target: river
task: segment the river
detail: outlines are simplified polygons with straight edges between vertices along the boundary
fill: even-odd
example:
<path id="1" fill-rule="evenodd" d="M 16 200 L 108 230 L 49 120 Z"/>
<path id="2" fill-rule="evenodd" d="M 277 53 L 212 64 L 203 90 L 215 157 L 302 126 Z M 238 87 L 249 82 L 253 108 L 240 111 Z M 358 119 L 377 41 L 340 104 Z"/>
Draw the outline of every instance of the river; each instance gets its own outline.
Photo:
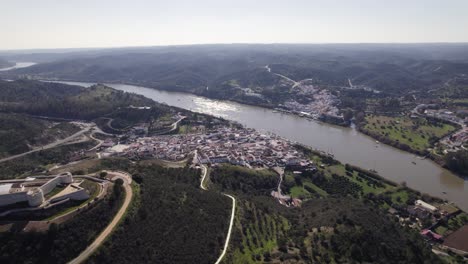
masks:
<path id="1" fill-rule="evenodd" d="M 17 62 L 15 66 L 5 68 L 1 68 L 0 71 L 6 71 L 16 69 L 22 68 L 29 67 L 36 64 L 37 63 L 31 62 Z"/>
<path id="2" fill-rule="evenodd" d="M 272 110 L 233 102 L 210 99 L 186 93 L 170 92 L 131 85 L 115 84 L 106 84 L 118 90 L 140 94 L 159 102 L 193 111 L 222 117 L 226 119 L 236 121 L 248 127 L 263 131 L 269 131 L 294 141 L 334 154 L 336 159 L 342 162 L 359 166 L 364 168 L 377 170 L 379 174 L 398 183 L 405 182 L 410 187 L 425 193 L 452 201 L 468 212 L 468 182 L 446 170 L 429 160 L 422 160 L 411 154 L 383 144 L 377 144 L 375 140 L 351 128 L 346 128 L 309 120 L 293 115 L 275 112 Z M 63 82 L 83 86 L 89 86 L 93 83 L 75 82 Z"/>

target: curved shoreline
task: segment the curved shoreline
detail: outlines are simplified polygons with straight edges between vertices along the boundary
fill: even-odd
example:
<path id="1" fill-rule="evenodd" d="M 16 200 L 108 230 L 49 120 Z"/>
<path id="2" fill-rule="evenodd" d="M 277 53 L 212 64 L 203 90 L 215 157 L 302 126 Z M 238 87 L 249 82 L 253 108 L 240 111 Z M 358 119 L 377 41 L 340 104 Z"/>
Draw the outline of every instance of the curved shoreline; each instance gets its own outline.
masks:
<path id="1" fill-rule="evenodd" d="M 455 202 L 461 209 L 468 210 L 468 186 L 463 179 L 443 168 L 429 159 L 423 160 L 417 160 L 417 165 L 411 163 L 415 158 L 412 154 L 384 144 L 376 148 L 374 139 L 358 131 L 354 128 L 347 128 L 307 119 L 292 115 L 275 112 L 269 109 L 256 106 L 251 106 L 229 101 L 221 101 L 203 97 L 188 93 L 170 92 L 147 87 L 121 84 L 108 84 L 110 87 L 127 92 L 139 94 L 162 103 L 192 111 L 221 117 L 261 131 L 270 132 L 299 143 L 310 146 L 316 149 L 334 154 L 336 159 L 342 162 L 352 164 L 365 169 L 373 169 L 378 171 L 380 175 L 395 182 L 406 182 L 408 186 L 423 193 Z M 94 84 L 89 82 L 55 81 L 67 84 L 88 87 Z"/>

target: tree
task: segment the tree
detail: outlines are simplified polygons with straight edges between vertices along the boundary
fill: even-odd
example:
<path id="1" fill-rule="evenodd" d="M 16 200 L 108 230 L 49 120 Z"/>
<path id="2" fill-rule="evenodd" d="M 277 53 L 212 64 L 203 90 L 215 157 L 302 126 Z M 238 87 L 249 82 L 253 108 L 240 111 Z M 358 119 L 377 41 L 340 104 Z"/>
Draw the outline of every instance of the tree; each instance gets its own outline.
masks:
<path id="1" fill-rule="evenodd" d="M 350 109 L 348 109 L 343 112 L 343 117 L 344 121 L 348 122 L 352 119 L 353 115 L 353 111 Z"/>
<path id="2" fill-rule="evenodd" d="M 460 150 L 456 152 L 451 152 L 447 154 L 445 158 L 446 166 L 450 169 L 454 171 L 463 175 L 468 175 L 468 151 L 466 150 Z"/>

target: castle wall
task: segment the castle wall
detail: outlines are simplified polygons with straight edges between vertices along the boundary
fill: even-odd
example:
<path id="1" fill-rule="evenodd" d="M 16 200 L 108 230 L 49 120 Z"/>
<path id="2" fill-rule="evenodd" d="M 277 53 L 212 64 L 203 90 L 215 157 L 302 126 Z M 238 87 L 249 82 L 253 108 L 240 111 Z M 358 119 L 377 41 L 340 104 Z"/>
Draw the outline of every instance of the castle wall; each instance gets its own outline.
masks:
<path id="1" fill-rule="evenodd" d="M 37 206 L 41 205 L 44 201 L 44 196 L 52 191 L 57 185 L 62 184 L 69 184 L 73 182 L 73 178 L 71 173 L 64 173 L 54 178 L 49 180 L 43 185 L 35 190 L 32 190 L 28 192 L 21 192 L 4 194 L 0 195 L 0 206 L 4 206 L 16 203 L 23 202 L 27 201 L 30 206 Z M 83 189 L 72 193 L 65 195 L 65 198 L 69 197 L 70 199 L 75 200 L 81 200 L 88 199 L 90 195 Z"/>
<path id="2" fill-rule="evenodd" d="M 4 206 L 16 203 L 28 201 L 27 194 L 26 192 L 19 192 L 17 193 L 16 193 L 0 195 L 0 206 Z"/>
<path id="3" fill-rule="evenodd" d="M 74 192 L 58 197 L 55 198 L 51 200 L 51 203 L 53 203 L 57 201 L 63 200 L 68 198 L 72 200 L 85 200 L 89 198 L 90 197 L 86 190 L 87 189 L 81 189 Z"/>
<path id="4" fill-rule="evenodd" d="M 50 180 L 40 187 L 41 191 L 42 189 L 43 194 L 47 194 L 53 190 L 57 185 L 61 183 L 61 179 L 58 177 L 56 177 Z"/>

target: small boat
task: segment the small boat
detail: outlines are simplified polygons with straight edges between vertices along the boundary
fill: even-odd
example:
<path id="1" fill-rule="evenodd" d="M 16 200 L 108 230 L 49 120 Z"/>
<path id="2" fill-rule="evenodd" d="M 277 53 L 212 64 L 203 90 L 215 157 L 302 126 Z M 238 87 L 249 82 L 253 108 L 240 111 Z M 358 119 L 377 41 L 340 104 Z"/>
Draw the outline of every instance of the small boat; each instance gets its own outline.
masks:
<path id="1" fill-rule="evenodd" d="M 381 143 L 380 142 L 376 140 L 375 143 L 377 144 Z"/>
<path id="2" fill-rule="evenodd" d="M 416 162 L 412 161 L 412 164 L 416 165 Z"/>

